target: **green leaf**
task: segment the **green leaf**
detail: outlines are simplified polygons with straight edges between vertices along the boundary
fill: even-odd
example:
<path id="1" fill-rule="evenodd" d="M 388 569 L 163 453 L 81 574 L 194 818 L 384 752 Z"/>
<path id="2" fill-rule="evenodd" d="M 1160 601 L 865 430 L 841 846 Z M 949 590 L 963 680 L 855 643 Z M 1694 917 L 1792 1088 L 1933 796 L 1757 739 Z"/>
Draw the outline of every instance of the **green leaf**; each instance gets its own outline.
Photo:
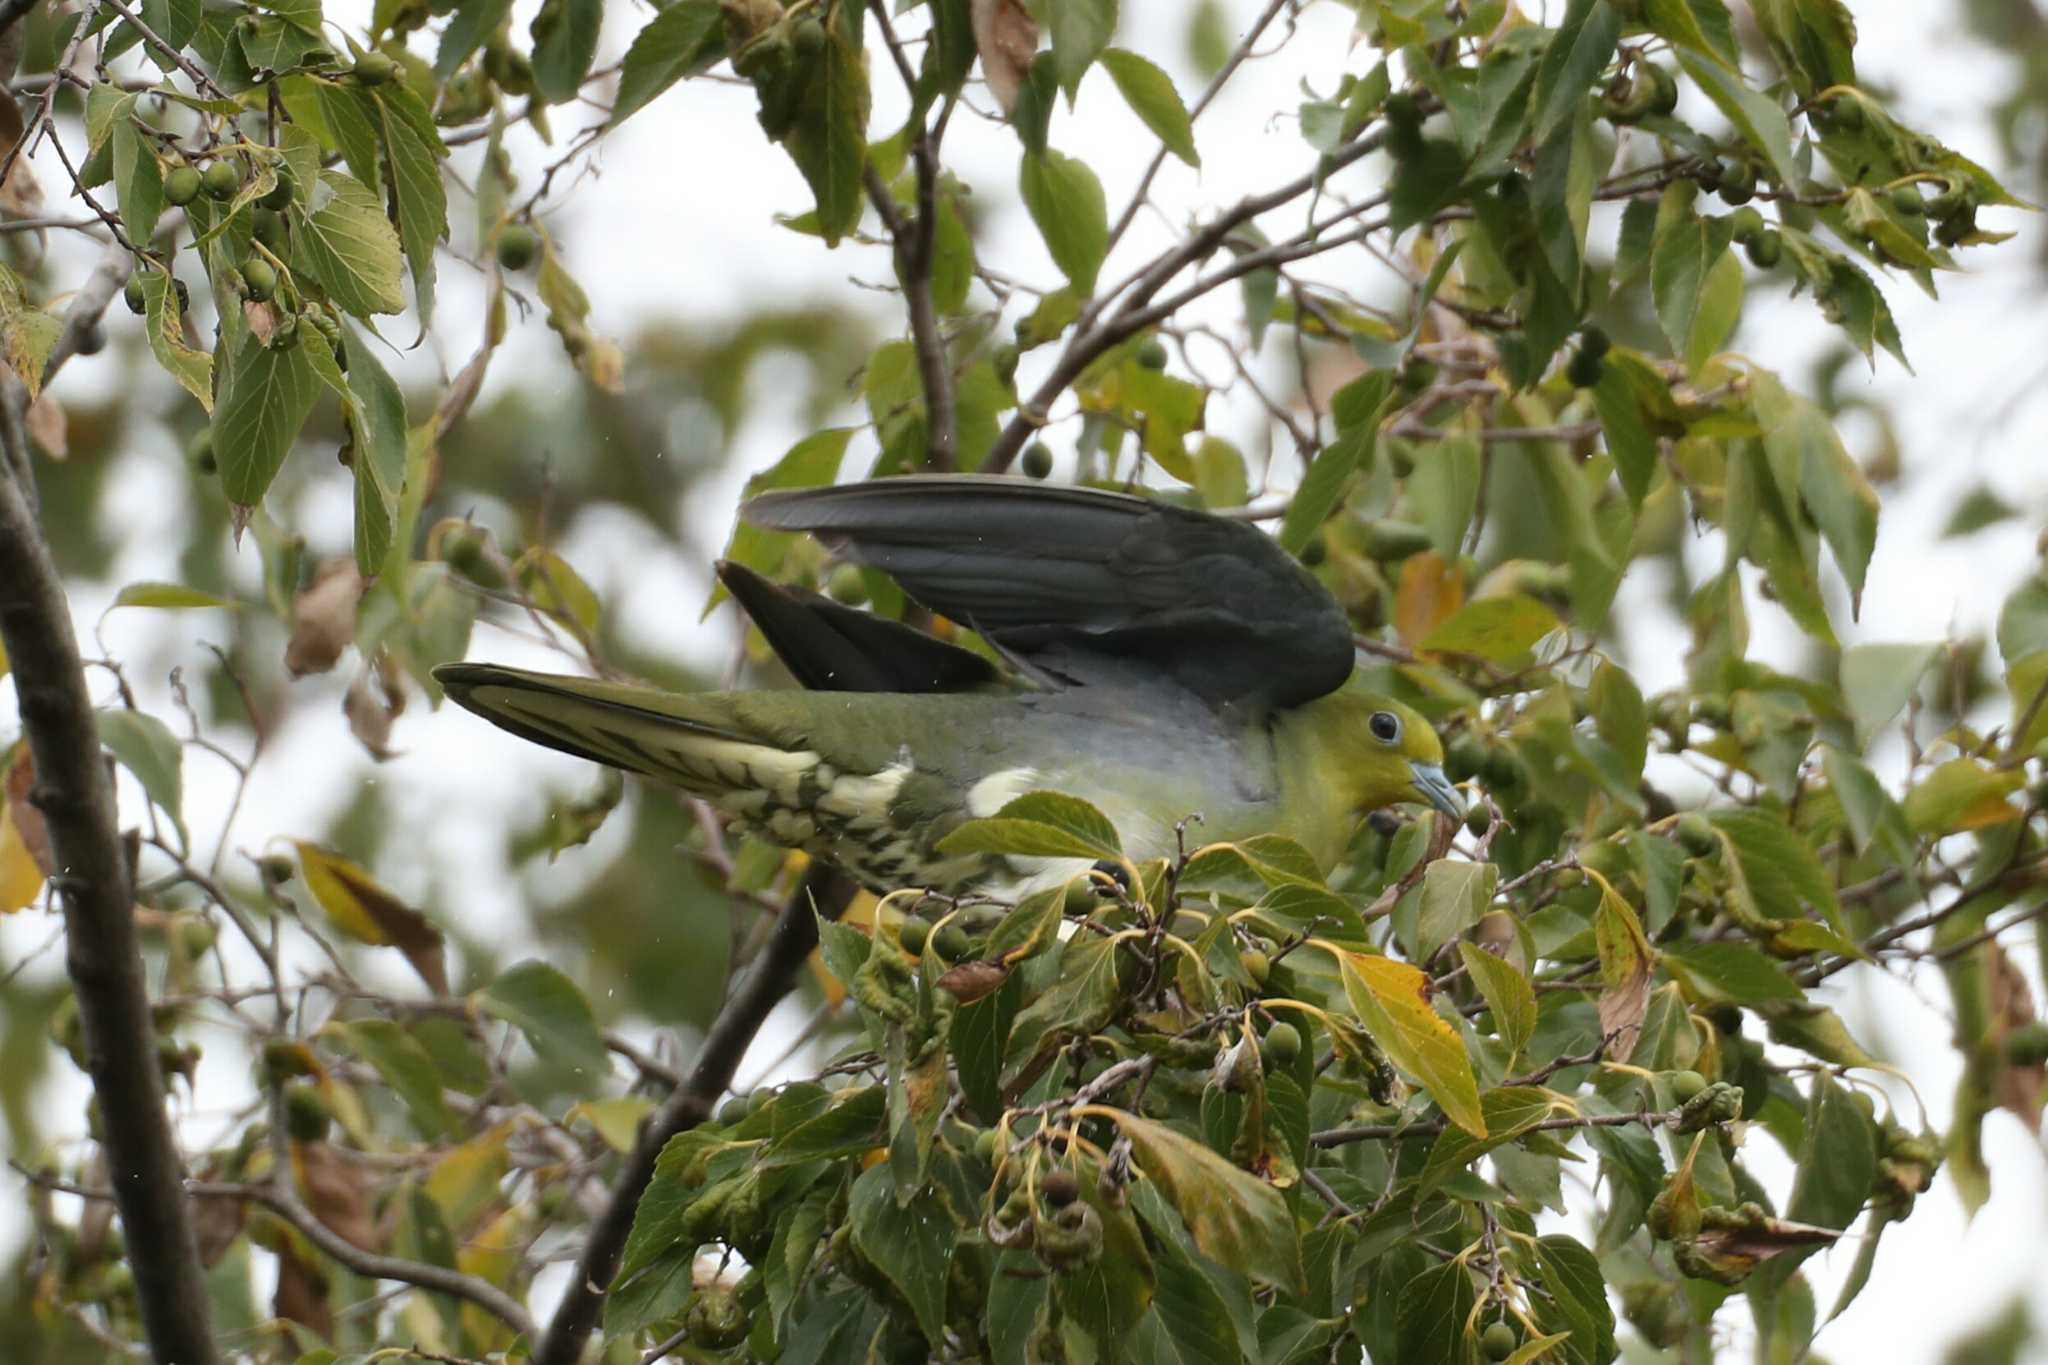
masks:
<path id="1" fill-rule="evenodd" d="M 1943 650 L 1939 644 L 1867 644 L 1852 646 L 1843 651 L 1839 666 L 1840 687 L 1856 723 L 1858 742 L 1867 745 L 1872 735 L 1900 712 L 1917 689 L 1924 674 Z"/>
<path id="2" fill-rule="evenodd" d="M 448 156 L 424 104 L 407 84 L 397 83 L 379 89 L 377 99 L 387 160 L 390 169 L 398 231 L 411 272 L 423 327 L 432 319 L 435 294 L 435 248 L 448 229 L 446 194 L 440 164 Z"/>
<path id="3" fill-rule="evenodd" d="M 510 12 L 512 0 L 459 0 L 441 36 L 434 63 L 434 74 L 442 82 L 454 75 L 499 27 Z"/>
<path id="4" fill-rule="evenodd" d="M 862 1155 L 887 1141 L 888 1099 L 886 1086 L 870 1085 L 835 1092 L 830 1107 L 776 1136 L 761 1153 L 757 1163 L 763 1169 Z"/>
<path id="5" fill-rule="evenodd" d="M 400 282 L 404 261 L 398 234 L 385 215 L 383 204 L 362 182 L 329 170 L 319 178 L 328 191 L 325 203 L 309 215 L 294 235 L 295 267 L 305 269 L 321 282 L 336 305 L 359 317 L 400 312 L 405 306 Z"/>
<path id="6" fill-rule="evenodd" d="M 1631 790 L 1639 784 L 1647 758 L 1649 729 L 1647 707 L 1629 672 L 1604 659 L 1594 675 L 1587 699 L 1600 740 L 1620 763 L 1619 778 Z"/>
<path id="7" fill-rule="evenodd" d="M 1090 934 L 1067 939 L 1060 950 L 1057 979 L 1014 1018 L 1006 1051 L 1012 1075 L 1019 1072 L 1053 1040 L 1091 1034 L 1108 1022 L 1120 998 L 1117 975 L 1117 943 L 1110 937 Z"/>
<path id="8" fill-rule="evenodd" d="M 213 357 L 186 345 L 183 334 L 182 315 L 168 272 L 159 269 L 143 268 L 137 271 L 145 301 L 148 338 L 153 354 L 166 371 L 210 413 L 214 411 Z"/>
<path id="9" fill-rule="evenodd" d="M 562 103 L 575 98 L 596 52 L 604 6 L 602 0 L 549 0 L 541 14 L 552 14 L 556 22 L 544 28 L 536 19 L 532 62 L 536 91 L 549 103 Z"/>
<path id="10" fill-rule="evenodd" d="M 339 1037 L 351 1050 L 371 1065 L 403 1102 L 422 1136 L 432 1141 L 453 1131 L 453 1117 L 443 1098 L 443 1083 L 431 1056 L 406 1028 L 391 1020 L 374 1018 L 332 1023 L 326 1029 Z"/>
<path id="11" fill-rule="evenodd" d="M 1533 97 L 1534 115 L 1530 133 L 1535 141 L 1542 142 L 1585 101 L 1615 53 L 1622 25 L 1619 7 L 1604 0 L 1571 0 L 1556 33 L 1552 36 L 1537 71 Z"/>
<path id="12" fill-rule="evenodd" d="M 1433 549 L 1447 560 L 1456 561 L 1476 508 L 1481 483 L 1482 457 L 1479 439 L 1470 433 L 1450 433 L 1418 452 L 1414 468 L 1402 485 L 1417 521 L 1428 531 Z"/>
<path id="13" fill-rule="evenodd" d="M 1798 190 L 1806 183 L 1792 152 L 1789 121 L 1782 107 L 1773 99 L 1751 88 L 1740 73 L 1717 61 L 1711 61 L 1682 50 L 1676 55 L 1684 72 L 1712 100 L 1738 132 L 1769 164 L 1773 178 L 1788 189 Z"/>
<path id="14" fill-rule="evenodd" d="M 1812 848 L 1795 833 L 1782 817 L 1752 809 L 1721 809 L 1705 814 L 1723 838 L 1731 877 L 1730 892 L 1748 897 L 1756 912 L 1774 919 L 1803 919 L 1811 907 L 1833 923 L 1841 916 L 1833 883 Z"/>
<path id="15" fill-rule="evenodd" d="M 844 427 L 823 429 L 799 440 L 772 467 L 748 479 L 742 499 L 750 499 L 771 489 L 816 487 L 833 483 L 855 428 Z M 786 552 L 797 537 L 790 533 L 764 530 L 743 519 L 737 523 L 723 556 L 768 577 L 780 571 Z M 702 613 L 707 616 L 727 595 L 722 585 L 716 585 Z"/>
<path id="16" fill-rule="evenodd" d="M 1907 793 L 1903 806 L 1907 824 L 1915 834 L 1938 837 L 2018 819 L 2022 813 L 2005 799 L 2026 784 L 2023 770 L 1992 768 L 1972 758 L 1959 757 L 1938 766 Z"/>
<path id="17" fill-rule="evenodd" d="M 1460 1035 L 1430 1004 L 1431 985 L 1427 974 L 1410 964 L 1375 955 L 1340 951 L 1337 955 L 1346 995 L 1360 1022 L 1392 1064 L 1419 1082 L 1452 1122 L 1480 1137 L 1487 1135 L 1475 1078 Z"/>
<path id="18" fill-rule="evenodd" d="M 1432 962 L 1441 947 L 1479 922 L 1490 906 L 1500 871 L 1494 864 L 1464 862 L 1443 858 L 1426 867 L 1420 890 L 1420 903 L 1415 932 L 1415 959 L 1420 962 Z"/>
<path id="19" fill-rule="evenodd" d="M 1733 317 L 1725 312 L 1725 286 L 1713 277 L 1725 256 L 1732 229 L 1724 218 L 1701 219 L 1687 205 L 1689 196 L 1679 189 L 1666 193 L 1668 211 L 1653 244 L 1651 264 L 1652 294 L 1659 322 L 1675 354 L 1696 371 L 1695 352 L 1703 348 L 1710 356 Z M 1739 291 L 1734 300 L 1739 309 Z"/>
<path id="20" fill-rule="evenodd" d="M 1555 613 L 1539 600 L 1516 592 L 1472 600 L 1435 628 L 1417 646 L 1423 652 L 1471 656 L 1508 668 L 1528 662 L 1535 644 L 1562 626 Z"/>
<path id="21" fill-rule="evenodd" d="M 686 1213 L 706 1182 L 706 1167 L 711 1156 L 736 1145 L 715 1128 L 698 1128 L 670 1137 L 657 1158 L 654 1172 L 635 1209 L 633 1222 L 614 1283 L 615 1290 L 624 1286 L 644 1269 L 674 1251 L 694 1252 L 694 1245 L 686 1245 Z"/>
<path id="22" fill-rule="evenodd" d="M 1877 1177 L 1878 1131 L 1846 1088 L 1834 1082 L 1825 1072 L 1814 1072 L 1807 1111 L 1804 1139 L 1798 1157 L 1798 1170 L 1785 1213 L 1790 1220 L 1833 1229 L 1846 1229 L 1861 1211 Z"/>
<path id="23" fill-rule="evenodd" d="M 343 329 L 343 349 L 348 358 L 347 385 L 355 399 L 354 470 L 356 489 L 355 551 L 359 567 L 367 577 L 381 571 L 400 509 L 407 459 L 408 424 L 403 395 L 362 338 L 346 324 Z M 323 344 L 310 338 L 301 344 L 311 346 Z"/>
<path id="24" fill-rule="evenodd" d="M 813 191 L 821 236 L 831 246 L 858 224 L 864 204 L 863 169 L 866 163 L 870 88 L 859 42 L 845 31 L 844 9 L 827 26 L 828 41 L 804 75 L 793 122 L 782 142 Z"/>
<path id="25" fill-rule="evenodd" d="M 1614 1314 L 1608 1300 L 1605 1280 L 1596 1257 L 1575 1239 L 1560 1233 L 1542 1237 L 1536 1244 L 1536 1253 L 1548 1302 L 1540 1303 L 1538 1317 L 1547 1330 L 1568 1330 L 1572 1335 L 1572 1358 L 1597 1362 L 1611 1361 L 1616 1357 Z"/>
<path id="26" fill-rule="evenodd" d="M 100 741 L 139 781 L 150 802 L 165 812 L 178 830 L 181 846 L 188 842 L 182 818 L 182 745 L 162 721 L 143 712 L 124 709 L 105 709 L 95 713 Z"/>
<path id="27" fill-rule="evenodd" d="M 1133 52 L 1110 47 L 1100 54 L 1101 65 L 1108 71 L 1127 104 L 1172 153 L 1189 166 L 1199 168 L 1201 162 L 1194 143 L 1191 118 L 1171 78 L 1153 62 Z"/>
<path id="28" fill-rule="evenodd" d="M 1054 0 L 1046 7 L 1045 21 L 1049 29 L 1054 70 L 1059 85 L 1071 101 L 1085 72 L 1104 51 L 1116 29 L 1119 7 L 1118 0 Z"/>
<path id="29" fill-rule="evenodd" d="M 238 601 L 177 584 L 153 581 L 140 581 L 122 587 L 115 599 L 113 607 L 141 607 L 172 610 L 221 607 L 238 610 L 242 604 Z"/>
<path id="30" fill-rule="evenodd" d="M 1399 1360 L 1446 1365 L 1467 1365 L 1475 1359 L 1472 1321 L 1478 1298 L 1475 1276 L 1462 1260 L 1435 1262 L 1401 1286 L 1394 1310 L 1396 1348 Z M 1610 8 L 1602 3 L 1598 8 L 1611 13 Z"/>
<path id="31" fill-rule="evenodd" d="M 1829 416 L 1810 400 L 1791 394 L 1775 377 L 1763 372 L 1751 372 L 1753 400 L 1767 455 L 1774 468 L 1796 470 L 1798 495 L 1814 518 L 1852 592 L 1852 616 L 1860 614 L 1860 601 L 1875 540 L 1880 501 L 1854 459 L 1848 454 Z M 1793 490 L 1780 488 L 1789 500 Z"/>
<path id="32" fill-rule="evenodd" d="M 1739 51 L 1734 40 L 1729 16 L 1718 0 L 1705 4 L 1698 0 L 1646 0 L 1644 22 L 1651 31 L 1667 39 L 1677 47 L 1713 61 L 1739 72 Z"/>
<path id="33" fill-rule="evenodd" d="M 1533 1035 L 1537 1020 L 1537 1005 L 1532 984 L 1526 974 L 1511 963 L 1470 942 L 1461 942 L 1459 947 L 1464 966 L 1492 1010 L 1496 1030 L 1512 1053 L 1518 1054 Z"/>
<path id="34" fill-rule="evenodd" d="M 1024 154 L 1020 172 L 1020 194 L 1054 261 L 1073 286 L 1084 293 L 1091 291 L 1108 248 L 1108 225 L 1106 201 L 1100 181 L 1086 164 L 1050 149 Z"/>
<path id="35" fill-rule="evenodd" d="M 1778 61 L 1802 98 L 1811 98 L 1819 91 L 1833 86 L 1857 84 L 1853 53 L 1857 28 L 1848 7 L 1840 0 L 1760 0 L 1751 8 Z"/>
<path id="36" fill-rule="evenodd" d="M 1236 1166 L 1211 1149 L 1173 1129 L 1124 1111 L 1108 1114 L 1131 1143 L 1138 1166 L 1179 1213 L 1197 1247 L 1214 1262 L 1298 1293 L 1305 1284 L 1297 1222 L 1277 1188 Z"/>
<path id="37" fill-rule="evenodd" d="M 967 822 L 944 837 L 937 846 L 940 852 L 950 854 L 975 852 L 1044 857 L 1073 857 L 1116 860 L 1123 855 L 1115 828 L 1105 815 L 1087 802 L 1058 792 L 1037 791 L 1015 798 L 991 817 Z"/>
<path id="38" fill-rule="evenodd" d="M 853 1185 L 847 1214 L 855 1247 L 904 1295 L 928 1341 L 943 1340 L 948 1279 L 955 1239 L 955 1223 L 939 1195 L 927 1187 L 900 1204 L 886 1164 L 866 1170 Z"/>
<path id="39" fill-rule="evenodd" d="M 726 53 L 721 7 L 717 0 L 680 0 L 655 14 L 635 38 L 624 59 L 609 124 L 614 127 L 682 79 L 706 71 Z"/>
<path id="40" fill-rule="evenodd" d="M 1432 1146 L 1424 1168 L 1417 1178 L 1417 1198 L 1424 1198 L 1436 1190 L 1451 1175 L 1466 1168 L 1479 1157 L 1511 1141 L 1547 1119 L 1574 1115 L 1574 1107 L 1566 1097 L 1537 1086 L 1505 1086 L 1488 1091 L 1482 1100 L 1487 1132 L 1481 1139 L 1458 1127 L 1445 1128 Z"/>
<path id="41" fill-rule="evenodd" d="M 1688 996 L 1699 1004 L 1752 1004 L 1775 1000 L 1798 1000 L 1803 994 L 1777 961 L 1749 945 L 1731 942 L 1692 943 L 1664 951 L 1661 961 L 1666 971 L 1684 987 Z"/>
<path id="42" fill-rule="evenodd" d="M 1862 855 L 1876 849 L 1889 861 L 1903 865 L 1913 862 L 1911 835 L 1900 807 L 1869 767 L 1857 756 L 1831 744 L 1822 746 L 1823 767 L 1829 785 L 1842 808 L 1856 851 Z"/>
<path id="43" fill-rule="evenodd" d="M 513 966 L 471 997 L 480 1009 L 517 1027 L 538 1055 L 553 1064 L 572 1069 L 588 1081 L 598 1080 L 609 1072 L 609 1055 L 587 999 L 568 977 L 548 963 L 530 959 Z"/>
<path id="44" fill-rule="evenodd" d="M 255 506 L 262 498 L 304 424 L 321 386 L 303 347 L 318 343 L 310 339 L 280 350 L 267 347 L 251 332 L 245 330 L 228 360 L 212 422 L 214 445 L 224 494 L 237 506 Z"/>
<path id="45" fill-rule="evenodd" d="M 1373 370 L 1346 385 L 1333 398 L 1332 403 L 1338 426 L 1338 436 L 1317 454 L 1290 503 L 1278 537 L 1280 545 L 1299 556 L 1337 504 L 1354 472 L 1371 464 L 1380 421 L 1394 392 L 1394 375 L 1384 370 Z"/>
<path id="46" fill-rule="evenodd" d="M 111 142 L 115 185 L 118 193 L 121 219 L 131 238 L 139 243 L 147 242 L 153 234 L 164 204 L 161 169 L 153 151 L 145 145 L 132 117 L 122 117 L 113 125 Z"/>

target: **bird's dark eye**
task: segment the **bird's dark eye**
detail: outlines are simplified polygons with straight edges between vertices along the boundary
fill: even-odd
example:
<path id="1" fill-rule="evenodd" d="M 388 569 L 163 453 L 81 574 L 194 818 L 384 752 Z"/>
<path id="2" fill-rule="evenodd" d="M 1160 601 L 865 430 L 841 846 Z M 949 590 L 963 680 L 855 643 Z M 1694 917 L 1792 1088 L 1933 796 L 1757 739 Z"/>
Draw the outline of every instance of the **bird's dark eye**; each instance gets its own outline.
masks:
<path id="1" fill-rule="evenodd" d="M 1371 715 L 1368 722 L 1368 727 L 1372 735 L 1380 741 L 1391 744 L 1398 740 L 1401 732 L 1401 723 L 1399 717 L 1390 712 L 1382 711 Z"/>

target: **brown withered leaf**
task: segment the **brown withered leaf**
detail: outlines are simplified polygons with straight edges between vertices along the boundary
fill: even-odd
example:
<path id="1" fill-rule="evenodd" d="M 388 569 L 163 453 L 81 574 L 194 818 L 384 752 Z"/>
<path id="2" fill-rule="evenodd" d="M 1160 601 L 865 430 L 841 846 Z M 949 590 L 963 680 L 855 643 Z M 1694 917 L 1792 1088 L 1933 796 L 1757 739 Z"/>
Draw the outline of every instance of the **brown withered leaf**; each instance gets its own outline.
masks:
<path id="1" fill-rule="evenodd" d="M 52 460 L 62 461 L 68 457 L 68 420 L 61 405 L 46 392 L 39 395 L 29 406 L 25 414 L 25 425 L 28 435 Z"/>
<path id="2" fill-rule="evenodd" d="M 308 1208 L 319 1221 L 359 1249 L 372 1252 L 380 1251 L 364 1183 L 364 1171 L 326 1141 L 296 1142 L 291 1143 L 293 1169 Z"/>
<path id="3" fill-rule="evenodd" d="M 1022 0 L 973 0 L 971 11 L 972 28 L 986 83 L 1006 116 L 1014 112 L 1019 93 L 1036 55 L 1040 30 Z"/>
<path id="4" fill-rule="evenodd" d="M 1000 960 L 977 960 L 962 963 L 950 969 L 939 978 L 936 984 L 938 988 L 947 992 L 962 1004 L 971 1004 L 993 993 L 1003 985 L 1011 971 Z"/>
<path id="5" fill-rule="evenodd" d="M 345 694 L 343 708 L 351 732 L 374 759 L 382 763 L 396 755 L 388 745 L 395 721 L 406 709 L 406 697 L 402 680 L 388 654 L 380 652 L 376 665 L 359 673 Z"/>
<path id="6" fill-rule="evenodd" d="M 1617 1062 L 1627 1062 L 1639 1038 L 1646 1011 L 1656 958 L 1634 910 L 1603 876 L 1589 872 L 1602 890 L 1602 900 L 1595 916 L 1595 937 L 1603 984 L 1597 1007 L 1608 1057 Z"/>
<path id="7" fill-rule="evenodd" d="M 1986 1043 L 2002 1057 L 2007 1036 L 2035 1022 L 2038 1015 L 2028 982 L 1996 941 L 1985 945 L 1988 951 L 1989 1017 Z M 2048 1097 L 2048 1065 L 2006 1062 L 2000 1067 L 1992 1089 L 1997 1104 L 2013 1113 L 2037 1137 L 2041 1132 L 2042 1105 Z"/>
<path id="8" fill-rule="evenodd" d="M 285 666 L 293 678 L 329 671 L 354 639 L 357 607 L 366 586 L 352 556 L 337 556 L 324 561 L 318 568 L 311 583 L 295 597 L 293 607 L 294 627 L 285 652 Z"/>
<path id="9" fill-rule="evenodd" d="M 334 1329 L 334 1313 L 328 1298 L 328 1281 L 318 1266 L 302 1258 L 289 1246 L 279 1257 L 278 1277 L 273 1298 L 273 1311 L 276 1318 L 302 1325 L 322 1339 L 331 1339 Z"/>
<path id="10" fill-rule="evenodd" d="M 44 200 L 43 191 L 33 175 L 28 156 L 24 155 L 16 159 L 4 183 L 0 183 L 0 216 L 16 219 L 38 217 Z M 0 155 L 20 142 L 26 131 L 20 106 L 14 99 L 0 100 Z M 0 62 L 10 77 L 19 62 L 24 25 L 12 24 L 4 37 L 0 37 Z"/>
<path id="11" fill-rule="evenodd" d="M 267 302 L 257 302 L 245 299 L 242 304 L 243 315 L 252 333 L 260 344 L 268 346 L 276 330 L 278 317 L 275 307 Z"/>
<path id="12" fill-rule="evenodd" d="M 30 748 L 25 740 L 17 742 L 5 756 L 4 796 L 9 820 L 38 868 L 46 875 L 54 869 L 54 861 L 43 813 L 28 799 L 35 782 L 35 766 Z"/>
<path id="13" fill-rule="evenodd" d="M 364 944 L 397 947 L 438 997 L 448 994 L 443 935 L 428 919 L 378 883 L 363 867 L 309 842 L 296 842 L 303 879 L 335 928 L 348 937 Z"/>
<path id="14" fill-rule="evenodd" d="M 241 1235 L 247 1222 L 249 1210 L 247 1200 L 227 1198 L 204 1198 L 193 1201 L 193 1216 L 200 1258 L 203 1266 L 210 1269 L 218 1263 Z M 210 1163 L 200 1177 L 209 1181 L 222 1179 L 224 1174 L 218 1163 Z"/>

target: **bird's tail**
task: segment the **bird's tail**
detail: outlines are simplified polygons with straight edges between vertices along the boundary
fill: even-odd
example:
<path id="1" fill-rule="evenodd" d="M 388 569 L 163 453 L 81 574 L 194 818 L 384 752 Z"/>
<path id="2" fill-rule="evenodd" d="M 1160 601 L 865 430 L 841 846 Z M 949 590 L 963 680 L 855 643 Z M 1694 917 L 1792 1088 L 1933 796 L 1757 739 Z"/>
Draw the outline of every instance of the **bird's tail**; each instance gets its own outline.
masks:
<path id="1" fill-rule="evenodd" d="M 441 666 L 433 672 L 450 699 L 514 734 L 541 745 L 674 784 L 697 795 L 716 798 L 759 787 L 768 770 L 805 763 L 815 755 L 796 756 L 740 723 L 723 693 L 680 694 L 565 675 L 548 674 L 484 664 L 460 663 Z"/>

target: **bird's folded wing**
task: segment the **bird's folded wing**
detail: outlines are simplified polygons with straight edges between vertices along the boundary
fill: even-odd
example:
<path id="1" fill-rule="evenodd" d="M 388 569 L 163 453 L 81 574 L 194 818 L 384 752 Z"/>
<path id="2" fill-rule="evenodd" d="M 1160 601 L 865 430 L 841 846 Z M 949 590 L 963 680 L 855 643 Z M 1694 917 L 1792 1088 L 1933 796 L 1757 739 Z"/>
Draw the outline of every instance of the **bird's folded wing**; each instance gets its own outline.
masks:
<path id="1" fill-rule="evenodd" d="M 747 504 L 743 515 L 763 527 L 813 533 L 839 553 L 892 574 L 913 598 L 935 612 L 974 627 L 1010 651 L 1076 683 L 1112 676 L 1128 680 L 1134 667 L 1159 673 L 1215 703 L 1243 700 L 1278 706 L 1295 705 L 1334 690 L 1349 676 L 1354 658 L 1348 621 L 1332 596 L 1275 542 L 1251 525 L 1119 493 L 978 476 L 910 476 L 828 488 L 769 492 Z"/>

